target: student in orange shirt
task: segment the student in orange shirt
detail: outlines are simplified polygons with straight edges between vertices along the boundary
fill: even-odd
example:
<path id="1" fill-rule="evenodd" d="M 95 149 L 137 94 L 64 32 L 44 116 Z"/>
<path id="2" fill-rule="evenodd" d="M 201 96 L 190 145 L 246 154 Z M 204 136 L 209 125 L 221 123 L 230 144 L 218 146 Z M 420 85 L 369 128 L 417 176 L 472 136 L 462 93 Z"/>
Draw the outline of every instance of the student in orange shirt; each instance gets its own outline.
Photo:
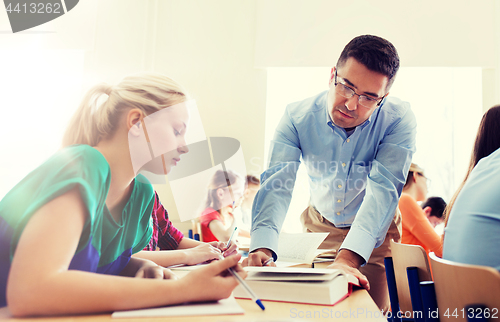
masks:
<path id="1" fill-rule="evenodd" d="M 422 208 L 418 205 L 417 201 L 421 201 L 425 200 L 427 192 L 427 180 L 422 169 L 412 162 L 404 188 L 398 205 L 402 215 L 402 236 L 401 243 L 406 244 L 421 245 L 427 252 L 432 251 L 440 257 L 442 254 L 442 245 L 441 238 L 434 230 Z"/>

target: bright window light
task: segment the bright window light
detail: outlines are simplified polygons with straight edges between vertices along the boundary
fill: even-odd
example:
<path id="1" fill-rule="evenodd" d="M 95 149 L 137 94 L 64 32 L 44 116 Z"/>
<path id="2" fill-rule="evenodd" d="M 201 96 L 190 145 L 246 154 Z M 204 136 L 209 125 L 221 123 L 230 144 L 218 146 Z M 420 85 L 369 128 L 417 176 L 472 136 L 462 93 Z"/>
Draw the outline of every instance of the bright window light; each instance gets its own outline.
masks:
<path id="1" fill-rule="evenodd" d="M 0 80 L 1 93 L 0 98 L 0 104 L 2 108 L 3 124 L 0 128 L 0 147 L 1 151 L 0 166 L 0 199 L 18 182 L 60 148 L 63 134 L 70 118 L 76 109 L 81 98 L 81 92 L 83 80 L 84 52 L 80 50 L 0 50 L 0 69 L 2 73 Z"/>

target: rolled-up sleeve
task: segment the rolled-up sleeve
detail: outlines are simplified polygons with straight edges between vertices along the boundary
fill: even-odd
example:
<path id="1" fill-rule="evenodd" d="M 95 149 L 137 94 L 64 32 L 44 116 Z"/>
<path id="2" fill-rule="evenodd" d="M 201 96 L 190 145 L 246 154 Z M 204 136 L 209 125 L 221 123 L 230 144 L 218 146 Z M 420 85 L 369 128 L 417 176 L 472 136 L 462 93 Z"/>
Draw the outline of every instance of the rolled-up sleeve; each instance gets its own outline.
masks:
<path id="1" fill-rule="evenodd" d="M 268 169 L 261 174 L 261 186 L 254 200 L 252 210 L 251 251 L 260 248 L 266 248 L 272 250 L 276 260 L 279 233 L 287 213 L 291 198 L 298 168 L 300 164 L 301 150 L 297 131 L 293 125 L 287 111 L 286 111 L 277 128 L 270 148 Z"/>

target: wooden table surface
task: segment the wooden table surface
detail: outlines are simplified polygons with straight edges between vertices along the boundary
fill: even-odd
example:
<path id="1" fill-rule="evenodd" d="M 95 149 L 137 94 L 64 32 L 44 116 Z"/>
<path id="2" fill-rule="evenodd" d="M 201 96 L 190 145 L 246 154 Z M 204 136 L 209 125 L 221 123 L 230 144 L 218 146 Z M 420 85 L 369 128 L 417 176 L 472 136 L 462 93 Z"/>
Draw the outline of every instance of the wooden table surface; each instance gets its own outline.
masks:
<path id="1" fill-rule="evenodd" d="M 345 321 L 378 321 L 383 322 L 387 321 L 378 309 L 366 290 L 356 290 L 346 299 L 337 305 L 333 306 L 309 305 L 303 304 L 263 301 L 266 307 L 265 311 L 260 310 L 256 304 L 249 300 L 238 299 L 237 301 L 245 311 L 246 313 L 242 315 L 195 316 L 154 318 L 111 319 L 111 314 L 104 314 L 73 316 L 30 318 L 17 319 L 12 317 L 6 307 L 0 308 L 0 321 L 35 322 L 49 321 L 64 322 L 83 322 L 90 321 L 94 322 L 117 321 L 140 321 L 144 322 L 163 321 L 175 322 L 200 321 L 214 322 L 249 321 L 274 321 L 279 322 L 290 321 L 330 321 L 334 320 Z"/>

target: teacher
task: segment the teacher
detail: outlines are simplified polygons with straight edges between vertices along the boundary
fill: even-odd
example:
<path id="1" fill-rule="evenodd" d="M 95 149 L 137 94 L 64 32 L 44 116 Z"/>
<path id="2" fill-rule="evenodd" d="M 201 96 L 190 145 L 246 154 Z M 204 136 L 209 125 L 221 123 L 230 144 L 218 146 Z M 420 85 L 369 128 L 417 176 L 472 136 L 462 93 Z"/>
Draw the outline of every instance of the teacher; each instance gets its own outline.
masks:
<path id="1" fill-rule="evenodd" d="M 251 252 L 245 265 L 261 266 L 271 256 L 276 260 L 279 234 L 289 206 L 298 168 L 301 162 L 306 165 L 310 187 L 310 204 L 301 215 L 301 220 L 308 232 L 330 232 L 320 248 L 336 248 L 338 252 L 334 263 L 328 267 L 340 269 L 357 277 L 370 294 L 380 309 L 390 308 L 385 274 L 384 257 L 391 256 L 390 239 L 400 241 L 401 229 L 401 215 L 397 207 L 415 149 L 416 121 L 408 103 L 388 95 L 399 67 L 399 57 L 395 48 L 390 42 L 377 36 L 363 35 L 353 39 L 346 45 L 330 75 L 329 90 L 307 99 L 288 105 L 271 142 L 269 166 L 261 175 L 261 186 L 255 198 L 252 211 Z"/>

